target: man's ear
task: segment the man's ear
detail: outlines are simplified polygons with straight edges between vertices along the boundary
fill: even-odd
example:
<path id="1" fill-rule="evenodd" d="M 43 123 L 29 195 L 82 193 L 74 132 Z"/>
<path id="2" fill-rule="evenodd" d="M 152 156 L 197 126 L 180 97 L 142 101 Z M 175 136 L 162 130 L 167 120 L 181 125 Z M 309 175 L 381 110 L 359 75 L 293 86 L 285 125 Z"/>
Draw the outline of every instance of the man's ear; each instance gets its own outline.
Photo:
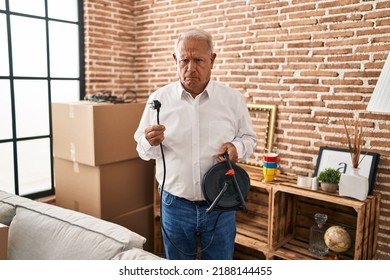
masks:
<path id="1" fill-rule="evenodd" d="M 174 52 L 172 55 L 175 62 L 177 65 L 177 60 L 176 55 Z"/>
<path id="2" fill-rule="evenodd" d="M 211 67 L 212 69 L 216 58 L 216 53 L 213 53 L 211 56 Z"/>

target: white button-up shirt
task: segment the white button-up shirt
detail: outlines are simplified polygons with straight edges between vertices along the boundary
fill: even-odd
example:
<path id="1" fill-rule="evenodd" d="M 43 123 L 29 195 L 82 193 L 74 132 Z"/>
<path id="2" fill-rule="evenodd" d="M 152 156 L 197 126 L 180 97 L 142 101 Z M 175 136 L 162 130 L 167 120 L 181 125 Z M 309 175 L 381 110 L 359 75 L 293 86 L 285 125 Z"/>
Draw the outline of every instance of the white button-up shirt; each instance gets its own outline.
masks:
<path id="1" fill-rule="evenodd" d="M 248 110 L 244 98 L 239 91 L 227 87 L 217 82 L 210 81 L 204 92 L 194 98 L 182 88 L 181 83 L 178 81 L 161 88 L 150 95 L 148 99 L 148 103 L 158 99 L 161 103 L 159 119 L 161 124 L 166 127 L 164 134 L 165 138 L 162 142 L 166 165 L 166 176 L 164 189 L 174 195 L 191 200 L 204 200 L 201 187 L 204 174 L 216 163 L 216 155 L 221 147 L 226 141 L 234 144 L 237 150 L 239 159 L 245 161 L 253 152 L 256 140 Z M 137 142 L 137 150 L 141 158 L 145 160 L 156 159 L 156 176 L 158 183 L 162 185 L 164 168 L 160 146 L 151 146 L 145 138 L 144 131 L 146 127 L 157 124 L 157 111 L 150 108 L 147 103 L 137 131 L 136 130 L 134 137 Z"/>

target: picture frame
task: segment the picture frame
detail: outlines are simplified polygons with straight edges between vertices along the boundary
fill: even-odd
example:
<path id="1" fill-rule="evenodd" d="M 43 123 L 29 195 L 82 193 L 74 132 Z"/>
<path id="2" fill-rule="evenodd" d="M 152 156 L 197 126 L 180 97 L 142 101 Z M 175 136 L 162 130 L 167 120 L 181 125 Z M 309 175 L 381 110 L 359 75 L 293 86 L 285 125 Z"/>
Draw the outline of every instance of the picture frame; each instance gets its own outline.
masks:
<path id="1" fill-rule="evenodd" d="M 249 114 L 252 121 L 253 127 L 256 134 L 257 142 L 256 142 L 253 155 L 245 161 L 241 162 L 247 165 L 262 167 L 262 161 L 260 160 L 265 153 L 273 150 L 274 139 L 274 135 L 276 123 L 276 116 L 277 106 L 270 104 L 263 104 L 247 103 Z"/>
<path id="2" fill-rule="evenodd" d="M 322 171 L 327 168 L 333 168 L 345 174 L 349 174 L 351 170 L 351 157 L 350 153 L 348 149 L 334 148 L 329 147 L 325 146 L 320 146 L 314 174 L 315 177 Z M 379 154 L 378 153 L 362 151 L 360 156 L 361 162 L 359 165 L 359 174 L 368 178 L 369 184 L 369 190 L 368 195 L 372 195 L 375 181 L 377 166 L 379 158 Z"/>

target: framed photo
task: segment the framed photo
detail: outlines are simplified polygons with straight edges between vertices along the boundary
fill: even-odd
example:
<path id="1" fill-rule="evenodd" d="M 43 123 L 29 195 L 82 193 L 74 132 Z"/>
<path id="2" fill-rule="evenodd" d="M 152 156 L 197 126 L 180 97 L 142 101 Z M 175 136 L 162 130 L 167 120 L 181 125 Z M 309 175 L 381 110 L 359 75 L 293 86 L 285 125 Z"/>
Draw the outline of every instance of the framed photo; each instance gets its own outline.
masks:
<path id="1" fill-rule="evenodd" d="M 314 176 L 316 176 L 322 171 L 327 168 L 333 168 L 340 171 L 341 173 L 348 174 L 350 173 L 352 164 L 350 152 L 346 149 L 332 148 L 324 146 L 321 146 L 319 152 L 315 169 Z M 376 172 L 378 162 L 379 158 L 379 154 L 371 152 L 362 151 L 360 156 L 361 162 L 359 165 L 359 174 L 368 178 L 369 184 L 369 190 L 368 194 L 371 195 L 373 191 Z"/>

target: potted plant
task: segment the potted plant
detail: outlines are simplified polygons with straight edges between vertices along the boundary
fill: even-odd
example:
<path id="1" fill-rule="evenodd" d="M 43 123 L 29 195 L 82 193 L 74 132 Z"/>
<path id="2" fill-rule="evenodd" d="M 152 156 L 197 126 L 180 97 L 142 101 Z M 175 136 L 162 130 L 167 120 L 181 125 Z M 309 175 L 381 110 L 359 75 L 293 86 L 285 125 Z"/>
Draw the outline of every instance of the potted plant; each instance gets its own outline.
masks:
<path id="1" fill-rule="evenodd" d="M 338 184 L 340 180 L 341 173 L 337 170 L 333 168 L 327 168 L 318 174 L 318 181 L 320 182 L 321 188 L 323 191 L 330 192 L 336 192 L 338 188 Z"/>

